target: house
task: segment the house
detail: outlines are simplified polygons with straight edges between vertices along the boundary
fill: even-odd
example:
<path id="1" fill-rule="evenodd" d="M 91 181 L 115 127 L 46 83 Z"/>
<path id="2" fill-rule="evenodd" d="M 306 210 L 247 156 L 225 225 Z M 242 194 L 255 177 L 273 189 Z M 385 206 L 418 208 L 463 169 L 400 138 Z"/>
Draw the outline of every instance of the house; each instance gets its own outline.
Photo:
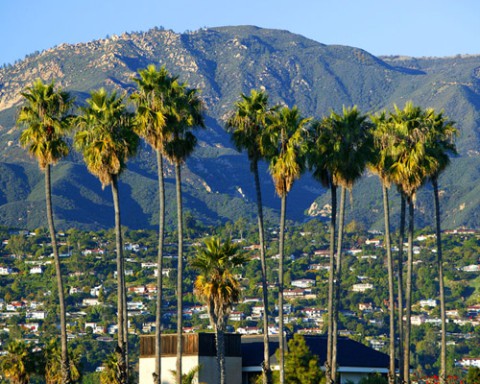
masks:
<path id="1" fill-rule="evenodd" d="M 456 366 L 460 366 L 468 368 L 469 367 L 475 367 L 480 368 L 480 358 L 471 358 L 467 357 L 460 360 L 455 363 Z"/>
<path id="2" fill-rule="evenodd" d="M 291 281 L 291 285 L 295 287 L 302 288 L 309 288 L 313 286 L 315 286 L 315 280 L 311 279 L 299 279 Z"/>
<path id="3" fill-rule="evenodd" d="M 36 267 L 32 267 L 29 272 L 31 274 L 41 274 L 43 273 L 43 269 L 42 266 L 34 266 Z"/>
<path id="4" fill-rule="evenodd" d="M 437 305 L 437 301 L 434 299 L 423 299 L 425 300 L 420 300 L 419 305 L 420 303 L 421 308 L 430 307 L 436 307 Z"/>
<path id="5" fill-rule="evenodd" d="M 352 287 L 352 291 L 355 292 L 364 292 L 366 291 L 374 288 L 372 284 L 368 283 L 361 283 L 357 284 L 354 284 Z"/>
<path id="6" fill-rule="evenodd" d="M 232 384 L 248 384 L 262 373 L 263 351 L 263 335 L 253 335 L 225 334 L 227 383 Z M 361 378 L 373 373 L 388 374 L 389 356 L 348 338 L 338 337 L 338 369 L 341 384 L 349 382 L 355 384 L 359 382 Z M 213 383 L 218 381 L 216 369 L 215 335 L 211 333 L 199 333 L 195 334 L 183 334 L 184 357 L 182 363 L 185 372 L 196 366 L 201 365 L 197 382 Z M 155 363 L 155 337 L 151 335 L 142 335 L 140 341 L 139 384 L 153 384 L 153 374 Z M 162 335 L 162 384 L 172 384 L 175 380 L 170 374 L 170 369 L 175 369 L 175 359 L 176 335 Z M 311 352 L 319 358 L 320 369 L 324 369 L 327 350 L 327 337 L 319 335 L 304 335 L 305 341 Z M 271 366 L 273 370 L 279 369 L 275 353 L 278 348 L 278 335 L 270 337 Z"/>
<path id="7" fill-rule="evenodd" d="M 13 270 L 11 269 L 13 268 L 2 266 L 0 266 L 0 275 L 7 275 L 11 274 Z"/>

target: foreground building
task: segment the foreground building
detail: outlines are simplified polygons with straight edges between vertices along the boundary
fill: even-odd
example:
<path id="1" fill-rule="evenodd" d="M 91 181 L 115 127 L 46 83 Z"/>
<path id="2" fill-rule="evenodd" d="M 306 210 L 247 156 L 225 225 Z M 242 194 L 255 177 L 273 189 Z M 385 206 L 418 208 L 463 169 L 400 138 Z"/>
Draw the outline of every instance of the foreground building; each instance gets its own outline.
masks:
<path id="1" fill-rule="evenodd" d="M 254 336 L 235 334 L 227 334 L 225 338 L 226 350 L 227 383 L 232 384 L 249 384 L 253 378 L 261 373 L 261 364 L 263 360 L 263 335 Z M 340 337 L 338 341 L 338 369 L 341 383 L 358 383 L 361 378 L 370 374 L 379 373 L 384 375 L 388 374 L 389 356 L 348 338 Z M 216 360 L 215 337 L 214 333 L 200 333 L 196 334 L 183 334 L 183 341 L 184 356 L 183 361 L 183 371 L 187 372 L 194 367 L 200 366 L 197 383 L 213 384 L 219 382 L 216 369 Z M 153 375 L 155 364 L 155 356 L 154 336 L 142 336 L 140 342 L 140 361 L 139 366 L 140 384 L 153 384 Z M 176 356 L 176 335 L 162 335 L 162 384 L 172 384 L 176 381 L 170 371 L 175 370 Z M 305 335 L 305 340 L 311 352 L 319 358 L 321 368 L 323 369 L 326 358 L 327 346 L 327 338 L 319 335 Z M 270 340 L 271 362 L 273 369 L 278 369 L 275 353 L 278 347 L 278 338 L 271 336 Z"/>

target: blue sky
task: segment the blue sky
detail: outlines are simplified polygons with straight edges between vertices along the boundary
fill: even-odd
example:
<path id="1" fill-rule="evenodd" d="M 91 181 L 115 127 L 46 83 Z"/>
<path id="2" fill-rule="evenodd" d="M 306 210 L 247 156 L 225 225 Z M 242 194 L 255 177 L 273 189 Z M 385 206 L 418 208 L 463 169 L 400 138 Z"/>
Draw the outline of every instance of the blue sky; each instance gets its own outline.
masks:
<path id="1" fill-rule="evenodd" d="M 282 29 L 297 33 L 322 43 L 347 45 L 361 48 L 375 55 L 448 56 L 459 54 L 480 54 L 480 1 L 476 0 L 273 0 L 245 0 L 232 2 L 227 0 L 58 0 L 0 0 L 0 65 L 24 58 L 26 54 L 50 48 L 58 44 L 84 42 L 123 32 L 145 31 L 155 26 L 162 26 L 177 32 L 207 27 L 234 25 L 255 25 L 260 27 Z"/>

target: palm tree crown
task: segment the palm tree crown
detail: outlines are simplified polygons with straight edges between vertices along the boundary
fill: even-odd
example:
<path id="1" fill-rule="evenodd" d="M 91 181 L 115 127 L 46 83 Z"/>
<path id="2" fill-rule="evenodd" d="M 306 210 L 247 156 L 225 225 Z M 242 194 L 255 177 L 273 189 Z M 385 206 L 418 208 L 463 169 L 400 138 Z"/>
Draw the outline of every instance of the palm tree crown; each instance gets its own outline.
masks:
<path id="1" fill-rule="evenodd" d="M 191 267 L 198 271 L 199 274 L 195 282 L 195 290 L 198 296 L 206 302 L 210 312 L 214 319 L 225 319 L 229 312 L 233 304 L 239 300 L 241 293 L 240 285 L 233 272 L 234 269 L 242 265 L 248 260 L 246 256 L 239 253 L 239 248 L 228 240 L 222 244 L 219 238 L 214 237 L 204 240 L 204 247 L 198 248 L 196 256 L 190 263 Z"/>
<path id="2" fill-rule="evenodd" d="M 55 164 L 60 159 L 68 154 L 68 146 L 64 140 L 64 136 L 66 132 L 70 127 L 70 117 L 68 114 L 73 104 L 73 100 L 68 93 L 61 90 L 55 90 L 53 82 L 46 85 L 41 80 L 37 80 L 32 87 L 28 87 L 25 91 L 21 93 L 27 102 L 20 110 L 17 123 L 24 125 L 26 127 L 23 131 L 20 137 L 20 143 L 23 147 L 27 147 L 30 154 L 35 157 L 38 161 L 40 169 L 44 170 L 48 164 Z"/>
<path id="3" fill-rule="evenodd" d="M 91 98 L 87 100 L 87 106 L 82 109 L 82 115 L 78 117 L 77 124 L 80 130 L 75 134 L 75 145 L 83 152 L 87 167 L 91 173 L 97 176 L 101 182 L 103 187 L 112 183 L 112 176 L 118 176 L 125 169 L 127 159 L 135 154 L 140 139 L 131 128 L 133 124 L 133 115 L 127 112 L 122 97 L 117 97 L 116 91 L 109 95 L 104 88 L 91 93 Z"/>
<path id="4" fill-rule="evenodd" d="M 272 116 L 265 134 L 261 138 L 261 145 L 263 153 L 270 160 L 269 169 L 274 181 L 277 194 L 281 197 L 287 195 L 291 188 L 295 180 L 299 178 L 305 169 L 305 158 L 307 151 L 306 141 L 304 140 L 306 135 L 306 125 L 312 118 L 302 118 L 297 107 L 291 109 L 284 107 Z"/>

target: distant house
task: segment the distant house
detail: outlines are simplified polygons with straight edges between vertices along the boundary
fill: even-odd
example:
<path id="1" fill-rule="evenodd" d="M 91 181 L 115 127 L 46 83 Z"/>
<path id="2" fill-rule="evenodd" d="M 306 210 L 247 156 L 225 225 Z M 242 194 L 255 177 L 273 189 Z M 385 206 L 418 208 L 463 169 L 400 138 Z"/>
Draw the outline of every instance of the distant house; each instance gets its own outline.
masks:
<path id="1" fill-rule="evenodd" d="M 455 365 L 465 367 L 475 367 L 480 368 L 480 358 L 474 358 L 466 357 L 456 362 Z"/>
<path id="2" fill-rule="evenodd" d="M 36 267 L 32 267 L 29 272 L 31 274 L 43 274 L 43 267 L 41 266 L 34 266 Z"/>
<path id="3" fill-rule="evenodd" d="M 364 292 L 368 290 L 370 290 L 374 288 L 373 284 L 367 283 L 360 283 L 358 284 L 354 284 L 352 287 L 352 291 L 355 292 Z"/>
<path id="4" fill-rule="evenodd" d="M 0 266 L 0 275 L 8 275 L 12 273 L 12 268 L 8 267 Z"/>
<path id="5" fill-rule="evenodd" d="M 315 286 L 315 280 L 311 279 L 299 279 L 291 281 L 291 285 L 295 287 L 302 288 L 307 288 Z"/>
<path id="6" fill-rule="evenodd" d="M 479 272 L 480 270 L 480 264 L 472 264 L 474 265 L 469 265 L 461 268 L 462 271 L 467 272 Z"/>
<path id="7" fill-rule="evenodd" d="M 419 303 L 422 308 L 429 307 L 436 307 L 437 305 L 437 303 L 435 299 L 423 299 L 425 300 L 420 300 L 420 302 Z"/>
<path id="8" fill-rule="evenodd" d="M 100 305 L 100 302 L 98 298 L 86 298 L 82 300 L 82 306 L 96 306 Z"/>

